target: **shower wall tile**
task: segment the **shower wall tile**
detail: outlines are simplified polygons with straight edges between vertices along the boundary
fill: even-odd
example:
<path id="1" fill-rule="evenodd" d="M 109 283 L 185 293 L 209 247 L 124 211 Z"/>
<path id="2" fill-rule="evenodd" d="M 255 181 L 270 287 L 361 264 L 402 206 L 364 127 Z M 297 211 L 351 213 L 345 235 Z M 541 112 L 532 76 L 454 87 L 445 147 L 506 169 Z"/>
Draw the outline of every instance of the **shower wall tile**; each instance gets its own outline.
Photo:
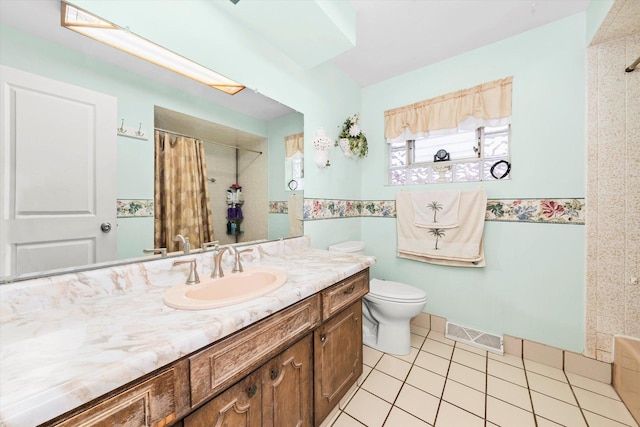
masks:
<path id="1" fill-rule="evenodd" d="M 596 331 L 597 329 L 597 312 L 595 308 L 595 297 L 593 303 L 594 308 L 587 308 L 585 315 L 585 330 L 590 331 Z"/>
<path id="2" fill-rule="evenodd" d="M 597 350 L 609 353 L 612 353 L 613 349 L 613 335 L 599 332 L 596 335 L 596 340 Z"/>
<path id="3" fill-rule="evenodd" d="M 593 40 L 586 56 L 587 64 L 587 184 L 586 261 L 585 354 L 606 362 L 612 362 L 611 335 L 624 334 L 640 338 L 640 297 L 637 286 L 628 285 L 630 277 L 638 277 L 640 260 L 640 200 L 637 196 L 640 192 L 640 72 L 625 73 L 624 69 L 637 58 L 640 51 L 640 32 L 637 23 L 640 19 L 640 11 L 635 0 L 616 0 Z M 595 297 L 595 311 L 592 302 Z"/>
<path id="4" fill-rule="evenodd" d="M 585 350 L 584 355 L 588 357 L 596 358 L 597 357 L 596 350 L 596 336 L 595 332 L 593 333 L 587 332 L 585 338 Z"/>
<path id="5" fill-rule="evenodd" d="M 612 363 L 613 361 L 613 353 L 600 350 L 596 350 L 596 359 L 607 363 Z"/>
<path id="6" fill-rule="evenodd" d="M 624 316 L 619 318 L 612 317 L 599 315 L 597 317 L 597 330 L 602 333 L 613 335 L 624 329 Z"/>
<path id="7" fill-rule="evenodd" d="M 624 318 L 624 287 L 619 284 L 613 284 L 609 282 L 599 283 L 597 290 L 597 315 L 605 315 L 618 318 Z"/>

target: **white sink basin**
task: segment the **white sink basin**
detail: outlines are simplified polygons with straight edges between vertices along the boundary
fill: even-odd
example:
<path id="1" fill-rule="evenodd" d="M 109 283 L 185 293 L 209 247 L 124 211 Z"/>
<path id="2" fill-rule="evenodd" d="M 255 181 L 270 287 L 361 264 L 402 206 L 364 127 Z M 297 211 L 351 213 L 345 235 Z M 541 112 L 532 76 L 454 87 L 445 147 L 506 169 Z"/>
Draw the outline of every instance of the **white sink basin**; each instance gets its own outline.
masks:
<path id="1" fill-rule="evenodd" d="M 224 277 L 216 279 L 210 278 L 202 279 L 199 284 L 191 285 L 182 284 L 174 286 L 166 291 L 163 299 L 165 304 L 173 308 L 189 310 L 207 309 L 224 307 L 243 302 L 262 296 L 274 291 L 284 285 L 288 279 L 285 271 L 269 268 L 250 268 L 241 273 L 227 273 Z"/>

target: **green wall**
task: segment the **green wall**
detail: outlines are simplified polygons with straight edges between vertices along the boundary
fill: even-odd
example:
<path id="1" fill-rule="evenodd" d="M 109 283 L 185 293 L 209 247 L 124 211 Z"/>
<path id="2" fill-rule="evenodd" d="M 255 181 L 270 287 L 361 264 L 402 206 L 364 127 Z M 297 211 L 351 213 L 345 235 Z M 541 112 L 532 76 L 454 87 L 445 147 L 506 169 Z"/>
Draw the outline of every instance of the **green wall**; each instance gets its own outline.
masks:
<path id="1" fill-rule="evenodd" d="M 614 0 L 591 0 L 586 11 L 586 44 L 589 45 L 613 5 Z"/>
<path id="2" fill-rule="evenodd" d="M 580 14 L 363 89 L 362 124 L 370 141 L 370 155 L 362 166 L 362 195 L 364 199 L 394 199 L 398 190 L 451 189 L 469 189 L 482 185 L 490 198 L 580 198 L 585 196 L 585 15 Z M 453 322 L 494 333 L 512 335 L 579 352 L 584 349 L 584 226 L 576 225 L 486 222 L 484 238 L 486 268 L 463 268 L 445 267 L 396 258 L 396 220 L 383 218 L 362 219 L 362 240 L 366 242 L 368 252 L 377 257 L 378 263 L 372 268 L 372 276 L 404 282 L 424 289 L 429 297 L 425 311 L 442 316 Z M 397 187 L 386 185 L 387 149 L 383 136 L 383 111 L 508 76 L 513 76 L 512 149 L 512 179 L 508 181 Z"/>
<path id="3" fill-rule="evenodd" d="M 304 126 L 304 116 L 300 113 L 296 112 L 272 121 L 268 124 L 269 146 L 269 163 L 268 167 L 269 173 L 268 201 L 287 201 L 291 192 L 285 190 L 286 186 L 285 179 L 285 148 L 284 137 L 303 132 Z M 268 216 L 268 238 L 273 239 L 289 237 L 289 219 L 287 214 L 270 214 Z"/>
<path id="4" fill-rule="evenodd" d="M 467 189 L 483 184 L 490 198 L 585 197 L 585 37 L 588 31 L 583 13 L 362 89 L 329 62 L 307 71 L 205 1 L 179 2 L 155 2 L 151 11 L 146 1 L 108 2 L 79 0 L 75 3 L 248 86 L 304 114 L 305 152 L 311 154 L 311 142 L 317 129 L 323 128 L 335 139 L 346 116 L 361 112 L 361 125 L 370 142 L 370 155 L 364 160 L 346 158 L 335 148 L 330 155 L 331 167 L 321 169 L 314 165 L 312 155 L 305 156 L 305 198 L 321 198 L 391 200 L 402 187 L 386 186 L 387 150 L 383 137 L 383 114 L 386 110 L 495 79 L 513 75 L 512 181 L 431 186 L 430 189 L 454 188 Z M 372 268 L 372 276 L 400 281 L 425 289 L 429 297 L 425 310 L 468 326 L 500 334 L 505 333 L 580 352 L 584 346 L 584 226 L 569 225 L 506 223 L 486 223 L 485 234 L 486 268 L 458 270 L 396 258 L 396 219 L 380 218 L 351 218 L 305 222 L 305 231 L 315 247 L 323 248 L 342 240 L 362 239 L 379 262 Z M 89 69 L 104 68 L 106 75 L 96 78 L 90 73 L 71 76 L 70 82 L 83 86 L 89 81 L 119 96 L 119 108 L 133 122 L 152 123 L 152 105 L 156 104 L 261 135 L 270 133 L 267 125 L 229 116 L 204 102 L 91 60 L 65 51 L 60 59 L 48 45 L 12 47 L 3 28 L 0 43 L 3 64 L 8 57 L 14 66 L 69 81 L 70 64 L 81 63 Z M 154 92 L 148 107 L 134 106 L 141 92 Z M 39 50 L 51 50 L 43 63 Z M 127 81 L 127 90 L 111 80 Z M 417 190 L 427 186 L 403 188 Z"/>

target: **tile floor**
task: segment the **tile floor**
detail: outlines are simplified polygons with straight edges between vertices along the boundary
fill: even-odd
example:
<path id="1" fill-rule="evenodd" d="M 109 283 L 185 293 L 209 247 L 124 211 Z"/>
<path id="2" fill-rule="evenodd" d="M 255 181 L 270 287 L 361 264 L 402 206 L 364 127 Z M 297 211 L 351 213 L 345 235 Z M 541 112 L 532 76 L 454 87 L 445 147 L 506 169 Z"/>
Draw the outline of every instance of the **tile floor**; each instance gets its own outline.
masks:
<path id="1" fill-rule="evenodd" d="M 424 427 L 428 426 L 445 427 L 524 427 L 589 426 L 593 427 L 638 426 L 611 386 L 545 365 L 507 355 L 501 356 L 447 339 L 440 333 L 412 326 L 412 350 L 408 356 L 392 356 L 364 346 L 364 371 L 355 390 L 343 399 L 338 409 L 323 422 L 323 427 Z"/>

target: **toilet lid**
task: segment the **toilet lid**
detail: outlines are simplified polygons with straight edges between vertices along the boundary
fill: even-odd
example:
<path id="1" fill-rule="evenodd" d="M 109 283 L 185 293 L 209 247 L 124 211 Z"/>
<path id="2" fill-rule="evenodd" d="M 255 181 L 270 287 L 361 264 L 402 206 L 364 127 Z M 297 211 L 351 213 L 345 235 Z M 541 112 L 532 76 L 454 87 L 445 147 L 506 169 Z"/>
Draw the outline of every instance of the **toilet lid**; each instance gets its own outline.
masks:
<path id="1" fill-rule="evenodd" d="M 370 280 L 370 288 L 369 295 L 376 298 L 391 301 L 421 301 L 426 299 L 426 293 L 422 290 L 406 284 L 397 282 L 375 279 Z"/>

